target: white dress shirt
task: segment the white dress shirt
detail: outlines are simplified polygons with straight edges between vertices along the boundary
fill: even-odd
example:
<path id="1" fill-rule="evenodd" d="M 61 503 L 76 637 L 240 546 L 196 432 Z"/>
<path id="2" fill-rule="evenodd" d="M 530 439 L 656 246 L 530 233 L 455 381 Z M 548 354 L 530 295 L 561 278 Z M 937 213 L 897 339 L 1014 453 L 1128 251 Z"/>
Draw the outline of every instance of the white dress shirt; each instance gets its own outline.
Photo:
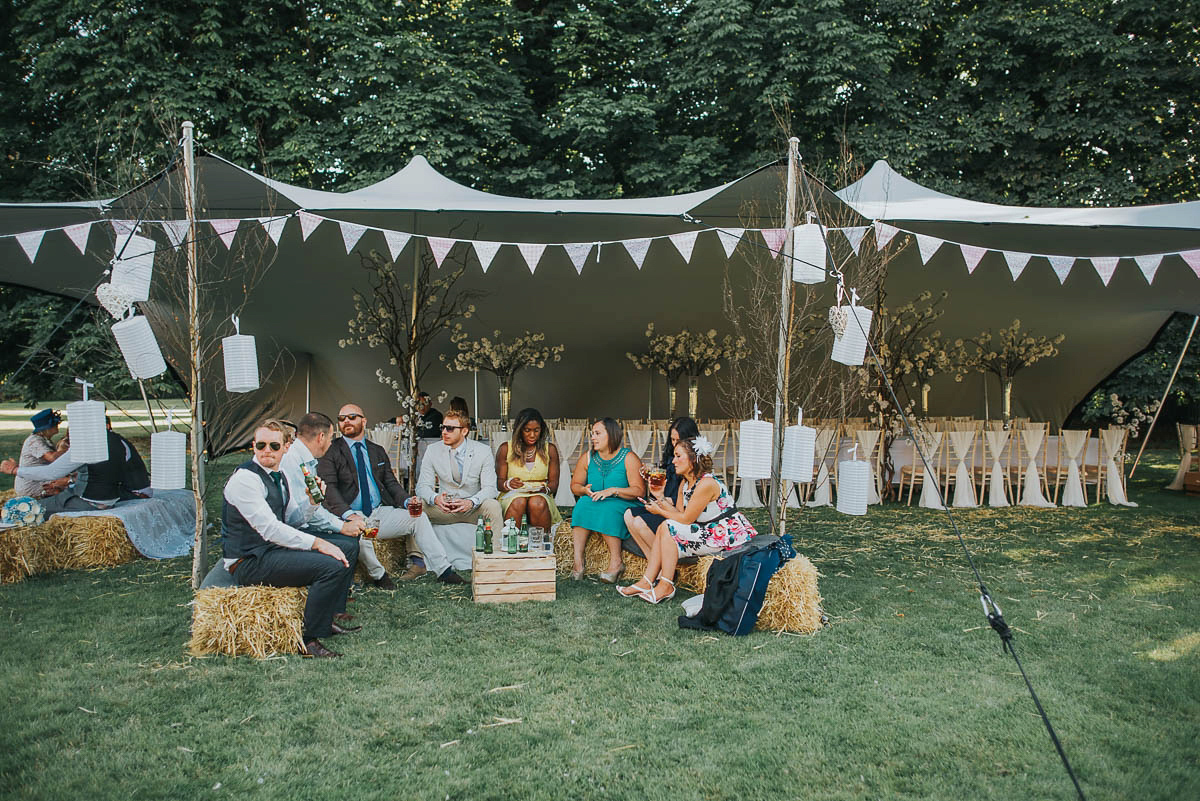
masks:
<path id="1" fill-rule="evenodd" d="M 341 532 L 342 520 L 320 504 L 314 504 L 308 494 L 301 466 L 307 462 L 312 474 L 316 476 L 316 460 L 306 445 L 297 437 L 282 458 L 280 464 L 280 470 L 288 482 L 290 495 L 285 515 L 285 521 L 290 525 L 297 528 L 304 526 L 320 531 L 334 533 Z"/>
<path id="2" fill-rule="evenodd" d="M 223 494 L 224 500 L 237 509 L 256 532 L 265 540 L 279 546 L 299 550 L 311 550 L 315 540 L 314 536 L 303 532 L 277 519 L 267 502 L 267 489 L 259 475 L 252 470 L 239 468 L 235 470 L 225 486 Z M 224 561 L 226 568 L 238 560 L 226 557 Z M 266 470 L 255 457 L 254 461 L 261 469 Z M 290 495 L 295 495 L 289 485 Z M 270 475 L 273 471 L 265 471 Z"/>

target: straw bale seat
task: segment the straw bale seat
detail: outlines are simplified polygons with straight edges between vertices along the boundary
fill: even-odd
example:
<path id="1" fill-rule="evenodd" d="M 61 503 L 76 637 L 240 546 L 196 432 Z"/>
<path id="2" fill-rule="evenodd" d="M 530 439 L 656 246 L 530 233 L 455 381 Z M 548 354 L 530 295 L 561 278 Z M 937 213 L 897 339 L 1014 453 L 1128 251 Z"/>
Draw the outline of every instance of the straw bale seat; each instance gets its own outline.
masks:
<path id="1" fill-rule="evenodd" d="M 404 573 L 407 568 L 407 548 L 410 537 L 388 539 L 377 539 L 373 540 L 376 555 L 388 575 L 396 577 Z M 355 582 L 366 583 L 371 580 L 366 569 L 360 560 L 355 569 Z"/>
<path id="2" fill-rule="evenodd" d="M 40 525 L 29 527 L 21 527 L 0 531 L 0 583 L 20 581 L 30 575 L 64 569 L 80 569 L 117 566 L 134 560 L 140 556 L 128 538 L 124 525 L 119 518 L 106 516 L 68 517 L 55 516 Z"/>
<path id="3" fill-rule="evenodd" d="M 220 654 L 231 656 L 248 655 L 261 659 L 273 654 L 296 654 L 303 645 L 303 614 L 307 596 L 307 588 L 252 586 L 208 586 L 197 591 L 193 603 L 192 637 L 187 647 L 190 653 L 197 656 Z"/>

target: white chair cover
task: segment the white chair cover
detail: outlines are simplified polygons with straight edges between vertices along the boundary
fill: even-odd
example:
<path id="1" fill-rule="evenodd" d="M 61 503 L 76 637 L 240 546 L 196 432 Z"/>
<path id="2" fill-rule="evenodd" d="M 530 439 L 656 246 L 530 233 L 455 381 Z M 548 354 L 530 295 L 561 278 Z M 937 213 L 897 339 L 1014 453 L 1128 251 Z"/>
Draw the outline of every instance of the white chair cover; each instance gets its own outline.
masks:
<path id="1" fill-rule="evenodd" d="M 1005 483 L 1006 471 L 1001 461 L 1001 457 L 1010 437 L 1010 431 L 1002 429 L 985 431 L 985 441 L 988 452 L 988 456 L 992 461 L 988 491 L 988 505 L 992 507 L 1006 507 L 1010 505 L 1005 491 Z"/>
<path id="2" fill-rule="evenodd" d="M 876 459 L 876 454 L 875 450 L 882 431 L 863 429 L 856 432 L 856 436 L 860 449 L 860 458 L 867 462 L 869 471 L 868 476 L 868 483 L 867 500 L 868 506 L 881 503 L 881 498 L 878 489 L 878 477 L 875 469 Z"/>
<path id="3" fill-rule="evenodd" d="M 971 453 L 976 431 L 972 428 L 967 430 L 958 430 L 949 433 L 950 442 L 953 449 L 956 461 L 955 476 L 955 485 L 952 506 L 958 508 L 970 508 L 978 506 L 972 473 L 966 462 Z"/>
<path id="4" fill-rule="evenodd" d="M 1068 461 L 1066 478 L 1061 503 L 1065 507 L 1083 507 L 1087 505 L 1086 495 L 1082 483 L 1080 469 L 1080 459 L 1087 441 L 1089 431 L 1083 430 L 1062 430 L 1060 434 L 1064 450 Z"/>
<path id="5" fill-rule="evenodd" d="M 1197 446 L 1197 435 L 1200 431 L 1200 427 L 1194 425 L 1176 424 L 1180 440 L 1181 459 L 1179 468 L 1172 482 L 1165 489 L 1180 491 L 1184 489 L 1185 474 L 1190 470 L 1192 458 L 1192 452 Z"/>
<path id="6" fill-rule="evenodd" d="M 1119 451 L 1127 434 L 1123 428 L 1111 427 L 1106 429 L 1100 429 L 1100 434 L 1106 462 L 1105 488 L 1110 504 L 1134 507 L 1138 505 L 1127 499 L 1122 481 L 1122 473 L 1115 460 L 1115 453 Z"/>
<path id="7" fill-rule="evenodd" d="M 757 480 L 744 478 L 741 481 L 736 504 L 740 509 L 760 508 L 764 506 L 759 497 L 757 490 Z"/>
<path id="8" fill-rule="evenodd" d="M 789 481 L 784 482 L 785 489 L 786 505 L 789 508 L 802 508 L 798 498 L 799 490 L 800 485 Z"/>
<path id="9" fill-rule="evenodd" d="M 653 433 L 653 429 L 647 428 L 643 429 L 628 429 L 625 433 L 627 446 L 639 459 L 646 460 L 646 452 L 652 441 Z"/>
<path id="10" fill-rule="evenodd" d="M 815 452 L 818 468 L 812 498 L 805 504 L 810 507 L 820 507 L 832 505 L 832 498 L 830 476 L 827 460 L 829 449 L 836 433 L 834 428 L 818 428 L 816 433 Z"/>
<path id="11" fill-rule="evenodd" d="M 1024 475 L 1024 485 L 1018 505 L 1048 508 L 1056 506 L 1053 502 L 1046 499 L 1041 491 L 1041 479 L 1036 460 L 1038 454 L 1042 449 L 1045 436 L 1045 429 L 1041 426 L 1020 429 L 1021 437 L 1028 459 L 1028 463 Z"/>
<path id="12" fill-rule="evenodd" d="M 926 465 L 920 461 L 920 455 L 914 455 L 914 471 L 919 464 L 923 471 L 922 489 L 919 503 L 921 507 L 941 510 L 945 508 L 940 486 L 940 474 L 938 462 L 938 455 L 941 445 L 943 432 L 937 431 L 927 431 L 918 435 L 917 446 L 925 458 Z"/>
<path id="13" fill-rule="evenodd" d="M 560 509 L 566 507 L 573 507 L 577 501 L 570 488 L 572 467 L 569 462 L 580 442 L 583 432 L 581 427 L 573 427 L 553 430 L 554 441 L 560 457 L 560 473 L 559 484 L 555 498 L 555 503 Z"/>

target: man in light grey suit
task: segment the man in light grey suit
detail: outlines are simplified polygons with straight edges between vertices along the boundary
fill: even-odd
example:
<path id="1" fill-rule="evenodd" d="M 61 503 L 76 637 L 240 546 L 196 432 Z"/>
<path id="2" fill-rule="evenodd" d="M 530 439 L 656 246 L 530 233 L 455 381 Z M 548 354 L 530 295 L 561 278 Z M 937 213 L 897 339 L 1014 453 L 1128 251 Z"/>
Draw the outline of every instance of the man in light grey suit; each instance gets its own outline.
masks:
<path id="1" fill-rule="evenodd" d="M 464 522 L 474 522 L 482 516 L 497 532 L 502 521 L 501 507 L 496 499 L 498 495 L 495 467 L 491 449 L 484 443 L 466 438 L 470 422 L 463 413 L 452 410 L 445 415 L 441 428 L 441 442 L 430 445 L 425 454 L 418 479 L 417 494 L 426 504 L 425 510 L 436 531 L 439 525 Z"/>

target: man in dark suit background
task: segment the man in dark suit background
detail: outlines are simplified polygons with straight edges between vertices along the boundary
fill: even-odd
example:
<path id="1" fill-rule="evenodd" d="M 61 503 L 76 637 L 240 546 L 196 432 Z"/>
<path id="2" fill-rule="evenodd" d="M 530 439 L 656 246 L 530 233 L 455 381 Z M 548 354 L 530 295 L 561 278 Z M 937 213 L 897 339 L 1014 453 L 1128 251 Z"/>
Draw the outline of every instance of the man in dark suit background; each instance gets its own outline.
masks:
<path id="1" fill-rule="evenodd" d="M 406 508 L 407 495 L 395 477 L 386 450 L 366 437 L 367 418 L 358 404 L 345 404 L 338 413 L 337 422 L 342 437 L 334 441 L 318 464 L 318 474 L 326 485 L 325 507 L 344 520 L 356 515 L 377 520 L 379 524 L 378 538 L 387 539 L 413 535 L 417 548 L 410 548 L 415 562 L 400 579 L 408 580 L 432 570 L 443 583 L 463 583 L 453 567 L 425 512 L 414 518 Z M 358 558 L 377 587 L 390 590 L 395 589 L 395 584 L 378 559 L 371 539 L 361 539 Z"/>

